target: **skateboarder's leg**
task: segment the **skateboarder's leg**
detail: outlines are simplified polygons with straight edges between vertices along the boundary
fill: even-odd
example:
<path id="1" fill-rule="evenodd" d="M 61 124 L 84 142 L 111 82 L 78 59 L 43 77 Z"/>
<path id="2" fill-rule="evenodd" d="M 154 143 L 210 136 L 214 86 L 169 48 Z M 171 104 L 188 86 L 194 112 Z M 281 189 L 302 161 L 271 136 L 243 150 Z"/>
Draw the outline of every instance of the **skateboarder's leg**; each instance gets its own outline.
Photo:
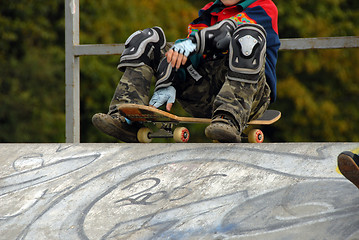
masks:
<path id="1" fill-rule="evenodd" d="M 121 60 L 118 69 L 125 72 L 118 84 L 109 107 L 109 111 L 108 114 L 98 113 L 93 116 L 92 121 L 96 128 L 103 132 L 120 140 L 126 142 L 138 142 L 136 135 L 137 135 L 137 130 L 141 127 L 136 124 L 129 124 L 127 120 L 118 113 L 117 106 L 124 103 L 134 103 L 147 105 L 149 101 L 149 97 L 151 81 L 154 74 L 154 69 L 156 69 L 165 52 L 166 46 L 166 39 L 162 29 L 158 27 L 155 27 L 136 32 L 129 37 L 125 44 L 125 49 L 121 57 Z"/>
<path id="2" fill-rule="evenodd" d="M 264 73 L 264 65 L 261 71 L 260 78 L 256 84 L 244 83 L 237 81 L 229 81 L 225 79 L 228 72 L 228 65 L 227 67 L 228 58 L 224 58 L 219 60 L 204 62 L 197 70 L 201 78 L 197 80 L 188 75 L 186 81 L 176 82 L 177 96 L 177 100 L 188 113 L 195 117 L 200 117 L 211 118 L 216 116 L 225 115 L 225 119 L 221 119 L 222 123 L 224 120 L 227 124 L 224 128 L 231 132 L 236 132 L 235 137 L 227 141 L 240 141 L 240 134 L 247 122 L 251 120 L 256 119 L 262 115 L 268 107 L 270 100 L 270 89 L 266 81 Z M 229 122 L 233 122 L 234 128 L 227 126 Z"/>
<path id="3" fill-rule="evenodd" d="M 341 173 L 358 188 L 359 188 L 359 157 L 358 152 L 359 154 L 359 148 L 355 149 L 356 150 L 342 152 L 338 157 L 338 166 Z"/>
<path id="4" fill-rule="evenodd" d="M 222 142 L 240 142 L 240 136 L 246 125 L 250 121 L 262 116 L 265 111 L 268 107 L 270 102 L 270 89 L 263 74 L 263 77 L 255 84 L 226 80 L 222 88 L 213 103 L 213 109 L 212 124 L 207 127 L 206 132 L 207 137 L 214 140 L 218 140 Z M 230 127 L 227 125 L 233 125 Z"/>
<path id="5" fill-rule="evenodd" d="M 151 82 L 154 72 L 152 68 L 147 65 L 136 67 L 127 67 L 118 84 L 109 107 L 109 114 L 113 114 L 113 113 L 117 112 L 117 106 L 124 103 L 131 103 L 138 104 L 147 105 L 149 101 L 150 87 Z"/>
<path id="6" fill-rule="evenodd" d="M 146 66 L 135 67 L 127 67 L 116 89 L 110 105 L 108 114 L 98 113 L 93 116 L 92 121 L 95 127 L 106 134 L 112 136 L 125 142 L 137 142 L 137 132 L 139 128 L 138 124 L 129 125 L 123 117 L 117 112 L 117 106 L 123 103 L 147 104 L 149 100 L 150 81 L 153 75 L 153 71 L 149 66 L 145 65 Z"/>
<path id="7" fill-rule="evenodd" d="M 252 24 L 245 24 L 236 29 L 233 35 L 229 50 L 229 67 L 225 82 L 213 103 L 213 110 L 212 123 L 206 129 L 206 136 L 214 140 L 218 140 L 222 142 L 240 142 L 240 136 L 248 121 L 253 120 L 261 116 L 268 107 L 270 102 L 270 88 L 266 82 L 265 71 L 265 50 L 266 43 L 264 30 L 261 26 Z M 256 44 L 253 46 L 253 39 L 256 39 Z M 244 41 L 237 41 L 242 38 Z M 248 54 L 248 57 L 242 57 Z"/>
<path id="8" fill-rule="evenodd" d="M 131 103 L 148 105 L 149 99 L 151 81 L 155 71 L 159 65 L 160 61 L 164 56 L 165 52 L 169 47 L 166 42 L 166 38 L 162 29 L 158 27 L 150 28 L 141 31 L 137 31 L 128 38 L 125 44 L 125 49 L 121 57 L 118 69 L 125 72 L 119 82 L 109 107 L 109 115 L 117 111 L 117 105 L 125 103 Z"/>

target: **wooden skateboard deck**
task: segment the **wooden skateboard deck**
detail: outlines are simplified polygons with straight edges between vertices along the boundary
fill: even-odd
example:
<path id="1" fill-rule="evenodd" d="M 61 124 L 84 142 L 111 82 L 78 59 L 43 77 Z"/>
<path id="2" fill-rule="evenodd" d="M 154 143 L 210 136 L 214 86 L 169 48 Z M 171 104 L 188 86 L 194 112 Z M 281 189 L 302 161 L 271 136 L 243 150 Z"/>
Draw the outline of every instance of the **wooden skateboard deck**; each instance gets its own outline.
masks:
<path id="1" fill-rule="evenodd" d="M 133 104 L 121 104 L 118 109 L 123 116 L 127 117 L 130 121 L 149 122 L 162 122 L 185 123 L 210 123 L 212 119 L 206 118 L 184 117 L 178 116 L 162 110 L 147 106 L 143 105 Z M 251 121 L 246 124 L 250 125 L 269 125 L 279 120 L 281 116 L 281 112 L 276 110 L 267 110 L 263 115 L 263 116 L 255 120 Z"/>
<path id="2" fill-rule="evenodd" d="M 200 123 L 209 124 L 212 119 L 206 118 L 184 117 L 178 116 L 162 110 L 147 106 L 143 105 L 133 104 L 123 104 L 118 107 L 118 109 L 121 115 L 134 122 L 142 122 L 161 123 L 164 125 L 160 129 L 160 131 L 155 133 L 151 133 L 149 129 L 145 131 L 140 129 L 138 136 L 140 142 L 148 142 L 150 139 L 142 139 L 141 134 L 147 135 L 150 138 L 172 137 L 175 138 L 175 141 L 184 142 L 188 141 L 187 134 L 189 138 L 189 131 L 185 128 L 180 128 L 181 130 L 176 131 L 172 131 L 173 124 L 184 123 Z M 263 115 L 263 116 L 255 120 L 248 122 L 247 125 L 269 125 L 279 120 L 281 116 L 281 112 L 276 110 L 267 110 Z M 261 132 L 255 133 L 255 138 L 263 138 L 263 133 L 259 129 L 255 129 Z M 262 142 L 264 139 L 257 139 L 256 142 Z M 180 132 L 180 136 L 176 136 L 177 132 Z M 140 131 L 145 132 L 140 134 Z"/>

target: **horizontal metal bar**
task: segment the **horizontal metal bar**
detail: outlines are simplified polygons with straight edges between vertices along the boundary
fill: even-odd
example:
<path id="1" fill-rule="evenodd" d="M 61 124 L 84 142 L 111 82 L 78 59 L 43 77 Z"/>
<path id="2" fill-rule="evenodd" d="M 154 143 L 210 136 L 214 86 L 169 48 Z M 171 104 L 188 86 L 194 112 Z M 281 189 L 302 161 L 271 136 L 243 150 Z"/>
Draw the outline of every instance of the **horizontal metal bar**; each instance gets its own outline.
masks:
<path id="1" fill-rule="evenodd" d="M 359 48 L 359 36 L 348 36 L 344 37 L 337 37 L 315 38 L 301 38 L 285 39 L 281 39 L 281 45 L 280 50 L 296 50 L 319 49 L 329 49 L 352 48 Z M 106 55 L 121 55 L 124 49 L 124 44 L 90 44 L 86 45 L 74 45 L 74 54 L 77 56 Z"/>
<path id="2" fill-rule="evenodd" d="M 82 56 L 101 55 L 121 55 L 124 49 L 124 44 L 92 44 L 90 45 L 78 45 L 74 46 L 74 54 L 77 56 Z"/>
<path id="3" fill-rule="evenodd" d="M 359 46 L 359 36 L 347 36 L 345 37 L 336 37 L 314 38 L 308 38 L 286 39 L 281 39 L 281 46 L 280 50 L 296 50 L 319 49 L 328 49 L 351 48 L 358 48 Z"/>

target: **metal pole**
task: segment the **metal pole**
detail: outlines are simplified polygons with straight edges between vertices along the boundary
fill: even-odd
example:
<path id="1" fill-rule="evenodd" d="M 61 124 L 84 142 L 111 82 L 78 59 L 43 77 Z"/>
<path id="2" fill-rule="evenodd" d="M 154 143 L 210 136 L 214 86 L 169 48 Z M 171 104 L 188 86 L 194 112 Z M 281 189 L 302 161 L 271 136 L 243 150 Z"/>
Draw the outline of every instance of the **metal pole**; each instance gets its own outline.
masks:
<path id="1" fill-rule="evenodd" d="M 281 39 L 281 50 L 299 50 L 320 49 L 328 49 L 351 48 L 358 48 L 359 46 L 359 36 L 346 36 L 344 37 L 332 37 L 310 38 L 288 39 Z"/>
<path id="2" fill-rule="evenodd" d="M 281 39 L 281 45 L 280 50 L 297 50 L 320 49 L 334 49 L 355 48 L 359 48 L 359 36 L 347 36 L 343 37 L 333 37 L 311 38 L 299 38 L 285 39 Z M 121 55 L 124 49 L 124 44 L 85 44 L 83 45 L 78 45 L 74 46 L 74 54 L 77 56 L 84 56 L 107 55 Z"/>
<path id="3" fill-rule="evenodd" d="M 65 0 L 65 40 L 66 62 L 65 89 L 66 99 L 66 143 L 80 143 L 80 63 L 79 56 L 75 56 L 74 47 L 79 45 L 79 0 Z"/>

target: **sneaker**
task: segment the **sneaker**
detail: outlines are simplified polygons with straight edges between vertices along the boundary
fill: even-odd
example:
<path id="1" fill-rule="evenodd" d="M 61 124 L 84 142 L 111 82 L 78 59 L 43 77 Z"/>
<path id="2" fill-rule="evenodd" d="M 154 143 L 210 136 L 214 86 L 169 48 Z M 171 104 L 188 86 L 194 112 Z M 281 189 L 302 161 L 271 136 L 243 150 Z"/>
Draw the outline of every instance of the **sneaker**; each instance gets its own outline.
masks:
<path id="1" fill-rule="evenodd" d="M 241 141 L 241 135 L 237 128 L 233 119 L 227 115 L 221 114 L 222 115 L 215 116 L 212 120 L 210 125 L 206 127 L 205 132 L 205 134 L 209 139 L 214 140 L 225 143 L 240 143 Z"/>
<path id="2" fill-rule="evenodd" d="M 338 166 L 341 173 L 358 188 L 359 188 L 359 156 L 349 151 L 346 151 L 339 154 L 338 159 Z"/>
<path id="3" fill-rule="evenodd" d="M 95 127 L 104 133 L 111 136 L 116 138 L 124 142 L 132 143 L 134 142 L 138 142 L 137 135 L 137 131 L 138 131 L 140 127 L 135 125 L 136 124 L 128 124 L 128 123 L 124 117 L 123 117 L 118 113 L 113 114 L 109 115 L 110 114 L 96 113 L 92 118 L 92 122 Z"/>

